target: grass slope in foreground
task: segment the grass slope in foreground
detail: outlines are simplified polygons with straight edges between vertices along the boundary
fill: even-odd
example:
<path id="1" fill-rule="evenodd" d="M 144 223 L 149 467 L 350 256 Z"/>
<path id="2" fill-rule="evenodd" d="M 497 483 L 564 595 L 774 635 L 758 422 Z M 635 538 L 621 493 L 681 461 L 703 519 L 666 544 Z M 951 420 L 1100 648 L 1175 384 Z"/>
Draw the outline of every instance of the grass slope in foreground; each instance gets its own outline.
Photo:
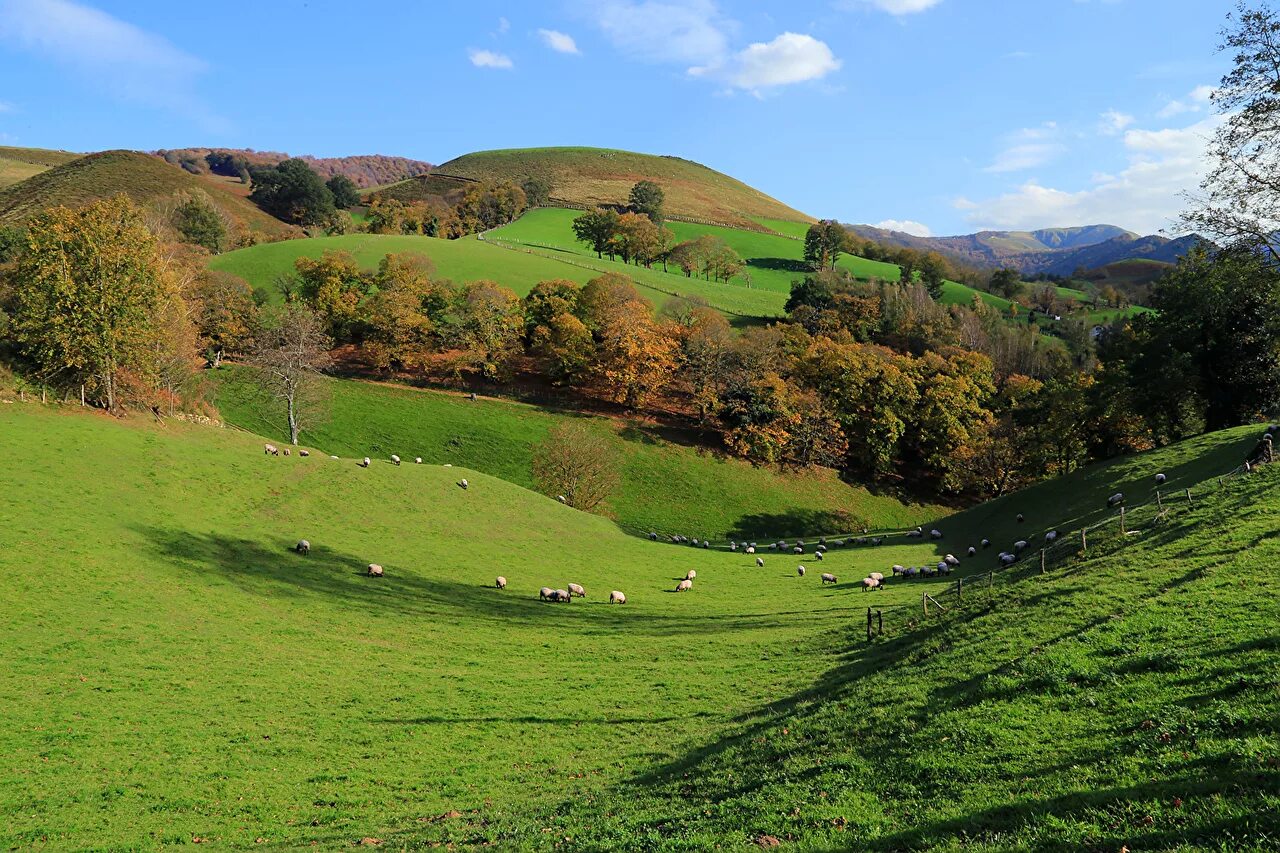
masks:
<path id="1" fill-rule="evenodd" d="M 216 183 L 198 178 L 156 157 L 134 151 L 114 150 L 84 156 L 56 166 L 0 191 L 0 225 L 20 225 L 48 208 L 60 205 L 77 207 L 124 192 L 142 207 L 168 200 L 178 193 L 204 192 L 222 213 L 251 230 L 275 239 L 299 235 L 300 231 L 268 215 L 246 200 L 224 189 Z"/>
<path id="2" fill-rule="evenodd" d="M 873 599 L 848 583 L 891 559 L 918 562 L 939 552 L 931 543 L 832 554 L 824 567 L 842 577 L 835 588 L 795 577 L 793 561 L 767 554 L 763 571 L 744 558 L 625 538 L 608 523 L 469 470 L 263 456 L 257 438 L 211 428 L 127 423 L 13 403 L 0 417 L 0 506 L 4 513 L 0 607 L 0 715 L 0 841 L 7 847 L 137 848 L 202 840 L 268 849 L 347 846 L 369 837 L 397 844 L 637 850 L 742 847 L 764 833 L 789 840 L 791 849 L 1273 849 L 1277 812 L 1276 558 L 1276 470 L 1265 470 L 1115 555 L 1099 549 L 1079 573 L 1036 576 L 976 610 L 869 647 L 857 638 L 867 602 L 908 604 L 941 581 L 893 587 Z M 1235 461 L 1246 437 L 1237 431 L 1079 475 L 1023 498 L 1084 514 L 1116 482 L 1156 468 L 1204 473 L 1204 453 Z M 590 596 L 566 606 L 538 603 L 537 587 L 580 581 Z M 977 515 L 947 520 L 948 542 L 975 532 Z M 698 568 L 694 591 L 672 595 L 673 579 Z M 300 535 L 315 546 L 309 559 L 288 552 Z M 370 560 L 387 567 L 381 582 L 360 574 Z M 613 587 L 628 593 L 625 607 L 603 603 Z M 490 586 L 499 572 L 511 581 L 505 592 Z"/>
<path id="3" fill-rule="evenodd" d="M 436 167 L 434 172 L 476 180 L 519 182 L 531 176 L 549 181 L 553 198 L 586 207 L 626 204 L 632 186 L 640 180 L 651 180 L 663 187 L 666 209 L 673 214 L 756 227 L 755 217 L 811 223 L 812 218 L 733 178 L 689 160 L 617 150 L 580 147 L 486 150 L 461 156 Z"/>
<path id="4" fill-rule="evenodd" d="M 900 528 L 925 523 L 949 512 L 939 506 L 911 505 L 844 483 L 830 470 L 782 472 L 714 454 L 688 444 L 658 428 L 629 421 L 554 412 L 531 405 L 487 398 L 473 403 L 460 395 L 347 380 L 327 380 L 330 416 L 303 439 L 328 452 L 350 457 L 422 457 L 429 463 L 462 465 L 531 489 L 531 450 L 554 424 L 572 418 L 612 437 L 621 461 L 619 490 L 607 506 L 610 516 L 632 531 L 707 537 L 757 538 L 851 529 L 852 519 L 863 518 L 876 528 Z M 262 410 L 239 370 L 220 370 L 218 405 L 223 417 L 237 426 L 284 441 L 286 435 L 278 422 L 263 420 Z"/>
<path id="5" fill-rule="evenodd" d="M 541 280 L 566 279 L 582 284 L 604 272 L 619 272 L 633 278 L 643 295 L 658 307 L 674 295 L 698 295 L 716 308 L 743 322 L 782 315 L 786 297 L 779 293 L 697 280 L 609 261 L 598 261 L 570 252 L 543 252 L 539 254 L 501 247 L 474 237 L 450 240 L 416 236 L 353 234 L 259 245 L 211 257 L 209 267 L 236 274 L 278 299 L 271 284 L 276 276 L 293 272 L 297 257 L 317 257 L 330 250 L 351 252 L 360 264 L 373 269 L 386 253 L 415 252 L 431 257 L 440 276 L 461 282 L 485 279 L 499 282 L 522 296 Z"/>

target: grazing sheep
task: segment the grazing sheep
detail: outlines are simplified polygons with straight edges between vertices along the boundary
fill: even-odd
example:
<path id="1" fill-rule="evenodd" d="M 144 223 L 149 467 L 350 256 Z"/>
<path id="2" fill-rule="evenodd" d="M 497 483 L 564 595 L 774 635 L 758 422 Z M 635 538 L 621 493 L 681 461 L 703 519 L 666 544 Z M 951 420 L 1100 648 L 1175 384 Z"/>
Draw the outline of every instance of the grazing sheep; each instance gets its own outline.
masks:
<path id="1" fill-rule="evenodd" d="M 507 579 L 501 575 L 496 578 L 495 584 L 496 588 L 501 589 L 505 589 L 507 585 Z"/>
<path id="2" fill-rule="evenodd" d="M 290 449 L 286 447 L 286 448 L 283 449 L 283 455 L 288 458 L 291 454 L 291 453 Z"/>
<path id="3" fill-rule="evenodd" d="M 697 571 L 692 569 L 688 571 L 684 580 L 692 580 L 696 579 L 697 575 Z"/>
<path id="4" fill-rule="evenodd" d="M 1119 492 L 1114 494 L 1107 499 L 1107 507 L 1111 508 L 1124 502 L 1124 494 Z"/>
<path id="5" fill-rule="evenodd" d="M 943 563 L 939 563 L 939 572 L 943 575 L 949 576 L 953 572 L 954 568 L 949 564 Z"/>
<path id="6" fill-rule="evenodd" d="M 882 538 L 872 538 L 869 543 L 873 546 L 880 546 L 884 540 Z"/>
<path id="7" fill-rule="evenodd" d="M 1027 548 L 1028 544 L 1026 540 L 1019 540 L 1014 543 L 1015 553 L 1019 553 Z"/>
<path id="8" fill-rule="evenodd" d="M 650 541 L 658 541 L 658 536 L 655 532 L 651 532 L 647 535 Z"/>
<path id="9" fill-rule="evenodd" d="M 1051 543 L 1055 541 L 1058 537 L 1058 532 L 1055 530 L 1050 530 L 1045 535 L 1045 542 Z"/>
<path id="10" fill-rule="evenodd" d="M 575 595 L 578 597 L 585 597 L 585 589 L 581 585 L 574 583 L 568 583 L 568 591 L 571 595 Z"/>
<path id="11" fill-rule="evenodd" d="M 983 538 L 980 543 L 981 547 L 985 549 L 990 547 L 991 543 L 989 539 Z"/>
<path id="12" fill-rule="evenodd" d="M 624 593 L 620 591 L 614 590 L 609 594 L 609 603 L 626 604 L 626 597 Z"/>
<path id="13" fill-rule="evenodd" d="M 824 561 L 824 553 L 820 551 L 815 552 L 815 556 L 818 561 Z"/>
<path id="14" fill-rule="evenodd" d="M 423 464 L 423 460 L 422 457 L 415 457 L 414 462 L 419 465 Z"/>
<path id="15" fill-rule="evenodd" d="M 924 535 L 922 529 L 918 528 L 917 529 L 910 531 L 905 535 L 910 538 L 920 538 Z"/>
<path id="16" fill-rule="evenodd" d="M 1018 523 L 1023 523 L 1024 521 L 1024 517 L 1022 513 L 1018 513 L 1016 517 L 1017 524 Z"/>
<path id="17" fill-rule="evenodd" d="M 545 586 L 539 589 L 539 600 L 552 600 L 555 590 Z"/>
<path id="18" fill-rule="evenodd" d="M 906 568 L 901 565 L 896 564 L 891 567 L 891 572 L 893 576 L 904 575 L 906 572 Z"/>
<path id="19" fill-rule="evenodd" d="M 854 540 L 855 544 L 860 545 L 866 545 L 868 541 L 866 537 L 859 537 Z"/>
<path id="20" fill-rule="evenodd" d="M 309 457 L 310 454 L 308 450 L 303 449 L 298 451 L 298 455 L 301 457 Z"/>
<path id="21" fill-rule="evenodd" d="M 944 558 L 943 563 L 948 566 L 954 567 L 960 564 L 960 560 L 953 555 L 947 554 Z"/>
<path id="22" fill-rule="evenodd" d="M 972 557 L 976 556 L 977 549 L 973 546 L 969 546 L 967 549 L 967 556 Z"/>
<path id="23" fill-rule="evenodd" d="M 360 467 L 365 468 L 369 468 L 371 464 L 371 461 L 369 457 L 364 457 L 359 464 Z"/>
<path id="24" fill-rule="evenodd" d="M 279 456 L 279 449 L 274 445 L 267 442 L 264 446 L 264 455 L 272 455 Z"/>
<path id="25" fill-rule="evenodd" d="M 709 549 L 711 547 L 710 545 L 710 541 L 708 540 L 703 540 L 703 545 L 701 546 L 705 549 Z"/>
<path id="26" fill-rule="evenodd" d="M 870 578 L 882 584 L 884 581 L 884 577 L 882 573 L 877 572 L 873 572 L 869 574 Z"/>
<path id="27" fill-rule="evenodd" d="M 1155 475 L 1155 483 L 1158 485 L 1164 484 L 1167 480 L 1167 476 L 1163 473 L 1159 473 Z"/>
<path id="28" fill-rule="evenodd" d="M 834 540 L 831 544 L 835 547 L 845 547 L 847 541 L 843 540 Z"/>
<path id="29" fill-rule="evenodd" d="M 678 593 L 690 590 L 693 585 L 691 580 L 686 579 L 679 582 L 674 591 Z"/>
<path id="30" fill-rule="evenodd" d="M 869 590 L 874 589 L 880 586 L 880 582 L 868 576 L 861 581 L 864 593 Z M 824 576 L 824 582 L 826 577 Z"/>
<path id="31" fill-rule="evenodd" d="M 1006 553 L 999 556 L 1001 564 L 1007 566 L 1013 564 L 1016 560 L 1016 555 Z"/>
<path id="32" fill-rule="evenodd" d="M 553 591 L 553 601 L 556 601 L 566 603 L 571 603 L 572 599 L 572 595 L 566 590 L 558 589 Z"/>
<path id="33" fill-rule="evenodd" d="M 916 567 L 910 567 L 904 570 L 904 575 L 909 578 L 915 578 L 920 576 L 921 572 L 920 568 Z"/>
<path id="34" fill-rule="evenodd" d="M 824 544 L 820 544 L 814 549 L 818 552 L 824 552 L 828 550 L 827 546 Z"/>
<path id="35" fill-rule="evenodd" d="M 804 577 L 806 572 L 806 568 L 801 564 L 797 569 L 797 573 L 799 577 Z"/>
<path id="36" fill-rule="evenodd" d="M 383 567 L 378 564 L 369 564 L 367 568 L 367 574 L 371 577 L 383 577 L 384 573 Z"/>
<path id="37" fill-rule="evenodd" d="M 469 483 L 465 478 L 458 481 L 457 485 L 464 490 L 467 490 L 469 487 Z"/>
<path id="38" fill-rule="evenodd" d="M 798 545 L 793 548 L 793 554 L 800 555 L 804 553 L 804 548 Z"/>
<path id="39" fill-rule="evenodd" d="M 308 540 L 303 539 L 298 541 L 295 547 L 295 551 L 299 554 L 305 556 L 310 554 L 311 546 Z"/>
<path id="40" fill-rule="evenodd" d="M 738 543 L 732 541 L 729 546 L 729 550 L 736 553 L 738 549 Z"/>
<path id="41" fill-rule="evenodd" d="M 758 557 L 756 559 L 756 563 L 758 567 L 762 567 L 764 566 L 764 562 L 762 558 Z"/>
<path id="42" fill-rule="evenodd" d="M 401 466 L 401 458 L 395 454 L 390 455 L 390 461 L 396 466 Z"/>
<path id="43" fill-rule="evenodd" d="M 753 556 L 756 552 L 756 548 L 753 546 L 748 546 L 746 549 L 746 553 Z"/>
<path id="44" fill-rule="evenodd" d="M 935 540 L 943 538 L 943 535 L 941 531 L 933 528 L 930 532 L 930 537 Z"/>
<path id="45" fill-rule="evenodd" d="M 933 566 L 925 566 L 921 568 L 921 576 L 928 578 L 936 576 L 938 570 Z"/>
<path id="46" fill-rule="evenodd" d="M 335 455 L 331 455 L 330 458 L 332 460 L 337 460 L 340 458 L 339 457 Z"/>
<path id="47" fill-rule="evenodd" d="M 829 583 L 834 584 L 838 582 L 838 578 L 834 574 L 828 573 L 823 573 L 821 576 L 821 582 L 825 584 Z"/>
<path id="48" fill-rule="evenodd" d="M 565 496 L 563 495 L 559 495 L 558 497 L 557 495 L 557 500 L 562 504 L 567 504 L 567 500 Z"/>

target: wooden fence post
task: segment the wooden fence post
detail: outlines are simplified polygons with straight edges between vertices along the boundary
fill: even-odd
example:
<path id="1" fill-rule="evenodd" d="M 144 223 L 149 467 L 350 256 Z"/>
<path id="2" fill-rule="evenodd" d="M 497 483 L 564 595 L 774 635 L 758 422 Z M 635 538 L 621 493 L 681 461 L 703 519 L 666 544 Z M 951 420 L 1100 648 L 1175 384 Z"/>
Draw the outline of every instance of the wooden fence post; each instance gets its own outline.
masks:
<path id="1" fill-rule="evenodd" d="M 1040 570 L 1041 574 L 1046 573 L 1046 549 L 1042 548 L 1040 554 Z"/>
<path id="2" fill-rule="evenodd" d="M 1121 505 L 1120 509 L 1119 518 L 1120 528 L 1122 535 L 1127 535 L 1125 520 L 1125 507 Z"/>
<path id="3" fill-rule="evenodd" d="M 883 612 L 880 608 L 877 611 L 877 635 L 882 637 L 883 633 Z"/>
<path id="4" fill-rule="evenodd" d="M 1162 511 L 1163 509 L 1161 494 L 1158 488 L 1155 493 L 1157 501 L 1158 509 Z"/>
<path id="5" fill-rule="evenodd" d="M 923 612 L 924 616 L 928 616 L 928 594 L 923 592 L 922 597 L 922 602 Z"/>
<path id="6" fill-rule="evenodd" d="M 867 641 L 872 642 L 872 607 L 867 607 Z"/>
<path id="7" fill-rule="evenodd" d="M 1188 487 L 1186 490 L 1186 498 L 1189 505 L 1193 503 L 1191 491 Z"/>
<path id="8" fill-rule="evenodd" d="M 963 577 L 958 579 L 957 584 L 957 597 L 958 601 L 962 601 Z"/>
<path id="9" fill-rule="evenodd" d="M 1082 551 L 1087 551 L 1087 528 L 1082 528 L 1081 532 L 1081 536 L 1082 546 L 1081 544 Z"/>

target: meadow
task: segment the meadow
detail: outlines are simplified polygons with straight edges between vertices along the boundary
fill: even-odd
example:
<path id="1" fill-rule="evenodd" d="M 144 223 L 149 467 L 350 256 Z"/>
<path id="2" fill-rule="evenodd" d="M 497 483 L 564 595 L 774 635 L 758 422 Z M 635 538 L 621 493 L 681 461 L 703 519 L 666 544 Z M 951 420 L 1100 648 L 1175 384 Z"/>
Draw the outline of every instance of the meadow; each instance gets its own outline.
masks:
<path id="1" fill-rule="evenodd" d="M 786 471 L 751 464 L 701 447 L 689 436 L 642 419 L 590 416 L 486 396 L 474 403 L 461 394 L 342 379 L 326 379 L 324 394 L 329 410 L 324 419 L 304 435 L 304 440 L 327 453 L 351 457 L 398 455 L 437 464 L 449 463 L 477 470 L 526 488 L 533 488 L 531 470 L 532 446 L 543 440 L 551 426 L 572 419 L 608 438 L 618 454 L 620 486 L 603 510 L 632 533 L 655 531 L 700 538 L 753 537 L 765 534 L 794 536 L 816 529 L 853 529 L 856 519 L 880 528 L 902 528 L 923 523 L 950 512 L 942 506 L 911 503 L 844 482 L 830 469 Z M 219 371 L 217 403 L 222 416 L 239 427 L 280 440 L 288 438 L 274 409 L 264 408 L 243 370 L 229 368 Z"/>
<path id="2" fill-rule="evenodd" d="M 266 848 L 495 844 L 504 849 L 697 850 L 781 840 L 790 849 L 1274 849 L 1278 822 L 1276 604 L 1275 468 L 1199 493 L 1199 501 L 1121 545 L 1102 543 L 1071 568 L 995 581 L 990 597 L 927 621 L 892 617 L 890 633 L 871 645 L 862 636 L 865 607 L 911 606 L 949 581 L 900 582 L 879 593 L 858 592 L 855 580 L 892 562 L 921 563 L 983 534 L 998 541 L 1103 514 L 1102 498 L 1117 487 L 1144 499 L 1154 470 L 1191 487 L 1238 463 L 1257 431 L 1242 428 L 1100 466 L 937 522 L 946 539 L 831 552 L 820 568 L 840 576 L 835 586 L 795 576 L 796 559 L 766 551 L 763 570 L 741 554 L 651 543 L 506 482 L 466 468 L 263 456 L 259 437 L 233 430 L 60 411 L 14 401 L 0 412 L 0 499 L 6 591 L 0 598 L 0 716 L 0 842 L 9 847 L 124 849 L 203 842 Z M 589 596 L 568 605 L 538 602 L 538 586 L 582 582 Z M 986 577 L 990 556 L 961 564 L 960 577 Z M 669 592 L 690 568 L 699 572 L 691 593 Z M 300 536 L 314 544 L 309 558 L 289 551 Z M 387 567 L 380 581 L 363 576 L 368 561 Z M 605 604 L 609 589 L 626 591 L 627 605 Z"/>

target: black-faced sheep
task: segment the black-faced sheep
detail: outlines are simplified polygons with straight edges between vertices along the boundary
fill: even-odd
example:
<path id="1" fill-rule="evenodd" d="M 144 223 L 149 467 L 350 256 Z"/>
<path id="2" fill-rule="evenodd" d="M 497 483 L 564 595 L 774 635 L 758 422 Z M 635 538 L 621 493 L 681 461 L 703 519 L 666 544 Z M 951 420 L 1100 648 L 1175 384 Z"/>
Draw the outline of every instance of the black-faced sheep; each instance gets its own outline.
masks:
<path id="1" fill-rule="evenodd" d="M 552 600 L 555 590 L 545 586 L 539 589 L 539 600 Z"/>
<path id="2" fill-rule="evenodd" d="M 969 546 L 966 552 L 968 557 L 974 557 L 977 551 L 976 547 L 972 546 Z"/>
<path id="3" fill-rule="evenodd" d="M 279 449 L 274 445 L 267 442 L 264 446 L 264 455 L 272 455 L 279 456 Z"/>
<path id="4" fill-rule="evenodd" d="M 469 484 L 468 480 L 464 478 L 457 482 L 457 485 L 464 490 L 469 489 Z"/>
<path id="5" fill-rule="evenodd" d="M 360 467 L 365 468 L 369 468 L 371 464 L 371 461 L 369 457 L 365 457 L 358 463 Z"/>
<path id="6" fill-rule="evenodd" d="M 609 604 L 626 604 L 626 597 L 624 593 L 620 591 L 614 590 L 609 594 Z"/>
<path id="7" fill-rule="evenodd" d="M 401 458 L 395 454 L 390 455 L 390 461 L 396 466 L 401 466 Z"/>
<path id="8" fill-rule="evenodd" d="M 1058 537 L 1058 532 L 1055 530 L 1050 530 L 1045 535 L 1045 541 L 1048 543 L 1053 543 Z"/>
<path id="9" fill-rule="evenodd" d="M 801 564 L 797 569 L 797 576 L 804 577 L 806 572 L 806 568 Z"/>
<path id="10" fill-rule="evenodd" d="M 864 592 L 880 587 L 880 582 L 873 578 L 867 577 L 862 580 L 862 587 Z M 825 581 L 825 576 L 824 577 L 824 583 Z"/>
<path id="11" fill-rule="evenodd" d="M 378 564 L 369 564 L 367 568 L 367 574 L 371 577 L 383 577 L 384 573 L 383 567 Z"/>
<path id="12" fill-rule="evenodd" d="M 930 537 L 935 540 L 943 538 L 943 535 L 941 531 L 933 528 L 930 532 Z"/>
<path id="13" fill-rule="evenodd" d="M 758 567 L 762 567 L 765 565 L 763 559 L 757 556 L 756 560 L 756 564 Z"/>
<path id="14" fill-rule="evenodd" d="M 1112 508 L 1124 502 L 1124 494 L 1119 492 L 1114 494 L 1107 499 L 1107 508 Z"/>
<path id="15" fill-rule="evenodd" d="M 295 547 L 295 551 L 299 554 L 305 556 L 310 554 L 311 546 L 308 540 L 303 539 L 298 541 Z"/>
<path id="16" fill-rule="evenodd" d="M 505 589 L 507 585 L 507 579 L 501 575 L 496 578 L 495 584 L 496 588 L 501 589 Z"/>
<path id="17" fill-rule="evenodd" d="M 585 597 L 585 590 L 583 586 L 575 583 L 568 583 L 568 592 L 572 595 L 579 597 Z"/>
<path id="18" fill-rule="evenodd" d="M 686 579 L 680 581 L 675 589 L 675 592 L 684 592 L 692 589 L 693 584 L 691 580 Z"/>
<path id="19" fill-rule="evenodd" d="M 692 569 L 688 570 L 684 579 L 690 581 L 696 579 L 697 575 L 696 570 Z"/>
<path id="20" fill-rule="evenodd" d="M 1164 484 L 1167 480 L 1167 476 L 1163 473 L 1156 474 L 1154 479 L 1156 484 L 1159 485 Z"/>
<path id="21" fill-rule="evenodd" d="M 823 573 L 821 576 L 821 582 L 825 584 L 829 583 L 834 584 L 838 582 L 838 578 L 834 574 L 828 573 Z"/>

